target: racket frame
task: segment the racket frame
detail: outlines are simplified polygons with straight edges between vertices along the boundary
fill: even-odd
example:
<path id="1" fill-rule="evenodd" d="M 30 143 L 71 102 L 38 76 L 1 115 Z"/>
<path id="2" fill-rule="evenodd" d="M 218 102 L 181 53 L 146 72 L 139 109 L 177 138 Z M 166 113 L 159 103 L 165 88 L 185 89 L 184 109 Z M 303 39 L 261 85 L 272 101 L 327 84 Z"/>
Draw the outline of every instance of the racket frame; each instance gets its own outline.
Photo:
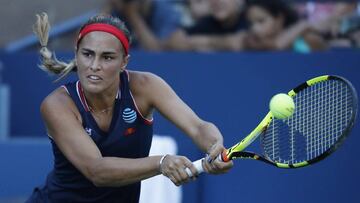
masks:
<path id="1" fill-rule="evenodd" d="M 295 88 L 289 91 L 288 94 L 292 98 L 301 91 L 320 82 L 323 82 L 329 80 L 340 80 L 346 84 L 352 92 L 353 98 L 353 113 L 349 123 L 347 127 L 342 133 L 336 143 L 320 155 L 310 160 L 297 163 L 293 164 L 279 163 L 275 162 L 268 158 L 264 156 L 251 152 L 247 151 L 242 151 L 246 148 L 260 136 L 264 132 L 270 124 L 273 119 L 273 116 L 271 112 L 268 112 L 264 119 L 260 123 L 251 133 L 238 143 L 222 153 L 221 155 L 221 159 L 226 162 L 227 161 L 240 158 L 245 159 L 253 159 L 261 161 L 270 164 L 279 168 L 298 168 L 306 166 L 313 164 L 322 160 L 328 156 L 332 153 L 342 144 L 345 139 L 349 134 L 355 122 L 357 115 L 358 103 L 357 94 L 355 89 L 349 81 L 342 77 L 333 75 L 324 75 L 317 77 L 313 78 L 299 85 Z"/>

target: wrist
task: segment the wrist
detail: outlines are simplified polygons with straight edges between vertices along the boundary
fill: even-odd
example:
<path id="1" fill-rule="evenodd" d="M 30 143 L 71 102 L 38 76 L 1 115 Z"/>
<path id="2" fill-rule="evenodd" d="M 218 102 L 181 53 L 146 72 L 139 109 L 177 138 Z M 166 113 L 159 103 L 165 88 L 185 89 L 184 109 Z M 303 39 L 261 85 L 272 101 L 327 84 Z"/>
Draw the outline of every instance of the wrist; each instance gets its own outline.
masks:
<path id="1" fill-rule="evenodd" d="M 207 150 L 206 153 L 210 154 L 217 146 L 221 145 L 222 147 L 223 143 L 222 140 L 219 140 L 214 143 L 210 145 L 210 148 L 209 146 Z"/>
<path id="2" fill-rule="evenodd" d="M 159 165 L 158 168 L 160 173 L 162 174 L 163 172 L 162 168 L 164 161 L 168 155 L 169 154 L 166 154 L 162 156 L 159 161 Z"/>

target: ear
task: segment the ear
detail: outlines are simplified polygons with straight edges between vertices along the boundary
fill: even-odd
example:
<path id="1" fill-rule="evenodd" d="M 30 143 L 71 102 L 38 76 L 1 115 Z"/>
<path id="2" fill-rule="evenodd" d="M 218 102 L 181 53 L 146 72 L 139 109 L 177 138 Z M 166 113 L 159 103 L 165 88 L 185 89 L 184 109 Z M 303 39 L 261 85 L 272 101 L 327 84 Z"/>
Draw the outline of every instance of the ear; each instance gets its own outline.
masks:
<path id="1" fill-rule="evenodd" d="M 120 68 L 121 69 L 121 73 L 122 72 L 125 70 L 130 59 L 130 55 L 126 55 L 128 56 L 125 56 Z"/>

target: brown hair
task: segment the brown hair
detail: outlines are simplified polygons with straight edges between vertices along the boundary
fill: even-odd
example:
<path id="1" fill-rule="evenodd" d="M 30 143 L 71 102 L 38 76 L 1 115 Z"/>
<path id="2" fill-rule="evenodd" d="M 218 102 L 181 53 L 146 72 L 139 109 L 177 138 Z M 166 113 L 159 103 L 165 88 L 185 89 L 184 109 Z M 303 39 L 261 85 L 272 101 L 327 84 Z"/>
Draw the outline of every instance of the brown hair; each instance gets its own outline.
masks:
<path id="1" fill-rule="evenodd" d="M 61 61 L 56 58 L 55 53 L 51 52 L 47 47 L 48 43 L 50 27 L 50 24 L 48 19 L 48 15 L 46 13 L 42 13 L 36 15 L 37 20 L 33 27 L 34 33 L 38 36 L 41 47 L 40 52 L 42 63 L 38 66 L 44 71 L 49 73 L 58 75 L 59 76 L 55 81 L 55 82 L 60 80 L 66 76 L 72 71 L 76 71 L 76 63 L 74 59 L 68 63 Z M 113 25 L 123 32 L 130 43 L 131 43 L 131 36 L 129 31 L 123 21 L 117 18 L 113 17 L 109 15 L 100 14 L 91 18 L 81 27 L 80 31 L 87 25 L 95 23 L 101 23 Z"/>

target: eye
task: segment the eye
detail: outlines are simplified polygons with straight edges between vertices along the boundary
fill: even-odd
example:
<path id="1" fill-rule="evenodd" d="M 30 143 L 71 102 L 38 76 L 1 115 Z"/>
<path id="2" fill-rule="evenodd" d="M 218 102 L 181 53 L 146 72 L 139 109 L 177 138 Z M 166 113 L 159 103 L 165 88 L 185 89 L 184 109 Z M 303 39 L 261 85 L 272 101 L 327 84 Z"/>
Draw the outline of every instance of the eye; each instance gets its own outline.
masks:
<path id="1" fill-rule="evenodd" d="M 86 57 L 87 58 L 91 57 L 93 55 L 89 52 L 82 52 L 82 55 Z"/>
<path id="2" fill-rule="evenodd" d="M 104 56 L 104 58 L 106 61 L 110 61 L 114 59 L 114 57 L 110 56 Z"/>

